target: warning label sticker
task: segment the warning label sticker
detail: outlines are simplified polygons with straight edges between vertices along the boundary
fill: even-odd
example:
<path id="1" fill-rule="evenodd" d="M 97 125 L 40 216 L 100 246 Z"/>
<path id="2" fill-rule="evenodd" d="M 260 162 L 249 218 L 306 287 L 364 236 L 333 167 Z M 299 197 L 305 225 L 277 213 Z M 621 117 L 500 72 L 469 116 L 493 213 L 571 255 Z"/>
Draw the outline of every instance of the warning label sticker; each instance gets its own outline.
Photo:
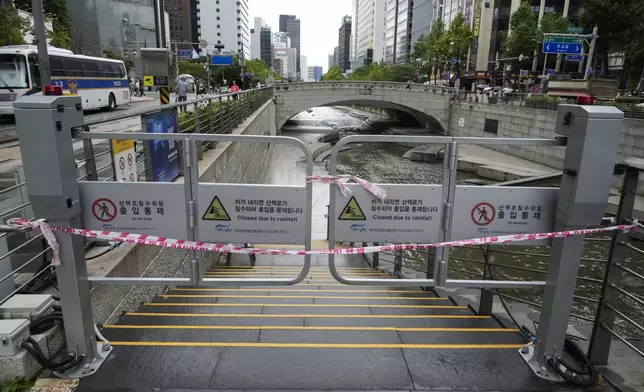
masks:
<path id="1" fill-rule="evenodd" d="M 216 195 L 205 212 L 201 220 L 218 221 L 230 221 L 231 219 L 228 213 L 217 196 Z"/>
<path id="2" fill-rule="evenodd" d="M 305 240 L 306 226 L 306 191 L 305 187 L 231 184 L 200 184 L 198 197 L 199 201 L 199 212 L 202 218 L 199 222 L 199 240 L 220 243 L 288 244 L 303 244 Z"/>
<path id="3" fill-rule="evenodd" d="M 340 220 L 347 220 L 362 221 L 367 220 L 360 206 L 353 195 L 340 214 L 338 218 Z"/>
<path id="4" fill-rule="evenodd" d="M 352 190 L 352 195 L 348 200 L 338 189 L 336 193 L 335 206 L 337 215 L 335 234 L 335 239 L 339 241 L 354 241 L 407 243 L 414 242 L 433 242 L 437 240 L 440 229 L 440 220 L 442 194 L 440 185 L 378 185 L 386 191 L 387 197 L 381 200 L 374 197 L 357 184 L 346 184 Z"/>
<path id="5" fill-rule="evenodd" d="M 452 224 L 451 240 L 457 240 L 514 234 L 550 232 L 554 230 L 554 222 L 559 189 L 555 188 L 499 187 L 457 186 L 455 195 L 454 212 Z M 546 243 L 539 240 L 541 244 Z"/>

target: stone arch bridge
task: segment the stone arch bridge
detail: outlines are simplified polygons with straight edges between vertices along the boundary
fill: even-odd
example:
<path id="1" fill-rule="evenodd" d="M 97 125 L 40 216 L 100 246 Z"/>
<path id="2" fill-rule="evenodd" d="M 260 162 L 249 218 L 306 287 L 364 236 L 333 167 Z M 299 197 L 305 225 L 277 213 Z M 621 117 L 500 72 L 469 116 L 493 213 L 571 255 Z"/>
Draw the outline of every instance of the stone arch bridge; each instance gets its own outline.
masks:
<path id="1" fill-rule="evenodd" d="M 399 110 L 410 114 L 422 125 L 445 133 L 448 128 L 451 89 L 442 87 L 408 83 L 361 81 L 329 81 L 327 82 L 277 83 L 273 85 L 276 98 L 277 114 L 277 125 L 279 130 L 291 118 L 299 113 L 311 108 L 322 106 L 362 105 Z"/>

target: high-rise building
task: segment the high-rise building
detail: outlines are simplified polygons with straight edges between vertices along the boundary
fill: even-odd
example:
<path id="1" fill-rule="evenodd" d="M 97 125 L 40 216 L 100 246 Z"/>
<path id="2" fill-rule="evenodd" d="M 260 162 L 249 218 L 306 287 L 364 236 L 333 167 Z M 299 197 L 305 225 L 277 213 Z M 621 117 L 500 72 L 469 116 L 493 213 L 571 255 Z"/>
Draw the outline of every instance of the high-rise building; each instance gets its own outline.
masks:
<path id="1" fill-rule="evenodd" d="M 298 54 L 302 53 L 301 52 L 301 28 L 300 19 L 294 18 L 296 19 L 290 19 L 286 21 L 286 31 L 291 39 L 291 43 L 292 47 L 296 49 Z M 297 74 L 299 78 L 301 67 L 299 56 L 297 62 Z"/>
<path id="2" fill-rule="evenodd" d="M 414 2 L 412 14 L 411 35 L 411 40 L 410 45 L 413 51 L 414 46 L 422 36 L 428 36 L 431 30 L 433 18 L 434 2 L 433 0 L 415 0 Z"/>
<path id="3" fill-rule="evenodd" d="M 333 65 L 339 65 L 339 48 L 337 45 L 334 49 L 333 60 Z"/>
<path id="4" fill-rule="evenodd" d="M 322 71 L 322 67 L 320 66 L 312 66 L 308 67 L 308 80 L 309 82 L 320 81 L 322 77 L 323 72 Z"/>
<path id="5" fill-rule="evenodd" d="M 285 75 L 291 80 L 295 80 L 298 78 L 297 63 L 298 65 L 299 56 L 296 48 L 291 47 L 286 49 L 287 57 L 286 70 Z"/>
<path id="6" fill-rule="evenodd" d="M 337 62 L 343 72 L 345 72 L 351 68 L 350 57 L 351 33 L 351 16 L 346 15 L 342 18 L 338 36 L 339 36 L 338 53 L 338 58 Z"/>
<path id="7" fill-rule="evenodd" d="M 279 31 L 282 32 L 287 32 L 287 21 L 296 19 L 298 18 L 294 15 L 280 15 L 279 18 Z"/>
<path id="8" fill-rule="evenodd" d="M 300 64 L 302 68 L 301 69 L 307 71 L 301 72 L 300 78 L 305 82 L 308 81 L 308 65 L 307 56 L 303 55 L 299 55 L 300 60 Z"/>
<path id="9" fill-rule="evenodd" d="M 169 17 L 170 37 L 173 42 L 192 42 L 191 25 L 190 0 L 165 0 L 165 11 L 168 12 Z M 180 48 L 187 49 L 191 48 L 191 45 L 180 45 Z"/>
<path id="10" fill-rule="evenodd" d="M 272 32 L 270 26 L 265 26 L 261 27 L 260 38 L 260 58 L 263 60 L 267 67 L 271 67 L 273 61 L 273 57 Z"/>
<path id="11" fill-rule="evenodd" d="M 291 48 L 291 40 L 287 33 L 283 32 L 277 32 L 273 34 L 273 65 L 275 72 L 279 73 L 281 76 L 288 77 L 289 72 L 293 72 L 289 67 L 289 54 L 292 58 L 294 56 L 293 52 L 288 50 Z"/>
<path id="12" fill-rule="evenodd" d="M 390 64 L 407 62 L 411 49 L 411 25 L 413 14 L 412 0 L 386 0 L 384 55 L 384 61 Z"/>
<path id="13" fill-rule="evenodd" d="M 243 54 L 244 58 L 251 58 L 250 25 L 248 9 L 248 0 L 227 1 L 205 0 L 197 1 L 197 14 L 198 40 L 206 40 L 209 45 L 224 45 L 223 52 Z M 207 50 L 211 51 L 215 49 L 211 47 Z"/>
<path id="14" fill-rule="evenodd" d="M 352 69 L 368 65 L 375 61 L 381 61 L 383 58 L 384 30 L 386 0 L 353 0 L 355 8 L 352 20 L 352 47 L 354 50 L 352 57 Z"/>
<path id="15" fill-rule="evenodd" d="M 253 26 L 250 33 L 251 37 L 251 59 L 261 59 L 261 32 L 262 28 L 265 24 L 264 18 L 259 17 L 255 17 L 254 20 Z"/>
<path id="16" fill-rule="evenodd" d="M 327 70 L 333 67 L 335 63 L 334 54 L 329 54 L 328 57 L 328 65 Z"/>

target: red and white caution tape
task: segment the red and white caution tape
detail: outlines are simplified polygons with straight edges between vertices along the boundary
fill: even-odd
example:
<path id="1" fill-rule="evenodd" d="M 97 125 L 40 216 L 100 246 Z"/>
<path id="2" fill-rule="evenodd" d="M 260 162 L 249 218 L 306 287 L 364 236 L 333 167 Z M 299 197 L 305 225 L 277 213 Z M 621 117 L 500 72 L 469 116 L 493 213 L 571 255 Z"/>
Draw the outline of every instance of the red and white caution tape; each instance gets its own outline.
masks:
<path id="1" fill-rule="evenodd" d="M 352 193 L 342 180 L 351 180 L 355 182 L 372 195 L 381 200 L 386 198 L 386 191 L 380 187 L 354 175 L 324 176 L 314 175 L 306 178 L 306 182 L 317 182 L 325 184 L 330 184 L 332 183 L 338 185 L 341 192 L 345 197 L 349 197 Z"/>
<path id="2" fill-rule="evenodd" d="M 638 225 L 637 220 L 630 225 L 622 225 L 598 228 L 545 233 L 521 234 L 451 241 L 425 244 L 404 244 L 336 249 L 310 250 L 311 251 L 278 249 L 246 248 L 230 245 L 180 240 L 132 233 L 88 230 L 51 226 L 43 226 L 42 222 L 32 222 L 19 218 L 15 218 L 8 221 L 8 225 L 38 227 L 67 233 L 97 239 L 172 248 L 187 250 L 244 254 L 279 255 L 337 254 L 361 254 L 388 251 L 415 250 L 443 247 L 448 247 L 512 243 L 548 239 L 587 235 L 614 231 L 618 230 L 627 231 L 633 231 Z"/>
<path id="3" fill-rule="evenodd" d="M 31 227 L 35 228 L 33 229 L 39 228 L 50 246 L 52 250 L 52 258 L 51 265 L 56 266 L 60 266 L 59 245 L 54 234 L 50 225 L 43 220 L 39 220 L 35 221 L 27 221 Z"/>

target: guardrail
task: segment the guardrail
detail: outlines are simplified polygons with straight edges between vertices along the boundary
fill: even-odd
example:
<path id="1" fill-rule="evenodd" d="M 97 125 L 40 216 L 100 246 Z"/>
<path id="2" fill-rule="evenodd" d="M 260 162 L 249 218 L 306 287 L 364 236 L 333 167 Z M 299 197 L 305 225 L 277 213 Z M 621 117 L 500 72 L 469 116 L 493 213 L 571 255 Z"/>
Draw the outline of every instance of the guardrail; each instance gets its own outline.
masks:
<path id="1" fill-rule="evenodd" d="M 178 122 L 178 133 L 219 134 L 230 134 L 234 128 L 246 119 L 273 96 L 273 88 L 263 88 L 239 92 L 206 97 L 159 107 L 149 108 L 85 123 L 81 130 L 86 132 L 101 131 L 98 127 L 106 124 L 141 118 L 147 114 L 154 113 L 160 110 L 175 110 L 179 111 Z M 79 180 L 100 181 L 115 181 L 114 163 L 111 158 L 111 147 L 106 140 L 96 140 L 84 139 L 82 156 L 76 160 L 79 171 Z M 150 166 L 146 142 L 137 141 L 136 147 L 137 181 L 149 181 Z M 197 153 L 200 160 L 204 151 L 215 148 L 217 141 L 204 141 L 199 144 Z M 140 121 L 126 124 L 134 128 L 143 127 Z"/>
<path id="2" fill-rule="evenodd" d="M 362 90 L 369 89 L 392 90 L 431 93 L 445 95 L 453 93 L 454 88 L 436 85 L 429 85 L 413 83 L 397 82 L 365 81 L 325 81 L 323 82 L 284 83 L 278 83 L 272 84 L 276 92 L 294 90 L 304 90 L 335 89 L 358 89 Z"/>

